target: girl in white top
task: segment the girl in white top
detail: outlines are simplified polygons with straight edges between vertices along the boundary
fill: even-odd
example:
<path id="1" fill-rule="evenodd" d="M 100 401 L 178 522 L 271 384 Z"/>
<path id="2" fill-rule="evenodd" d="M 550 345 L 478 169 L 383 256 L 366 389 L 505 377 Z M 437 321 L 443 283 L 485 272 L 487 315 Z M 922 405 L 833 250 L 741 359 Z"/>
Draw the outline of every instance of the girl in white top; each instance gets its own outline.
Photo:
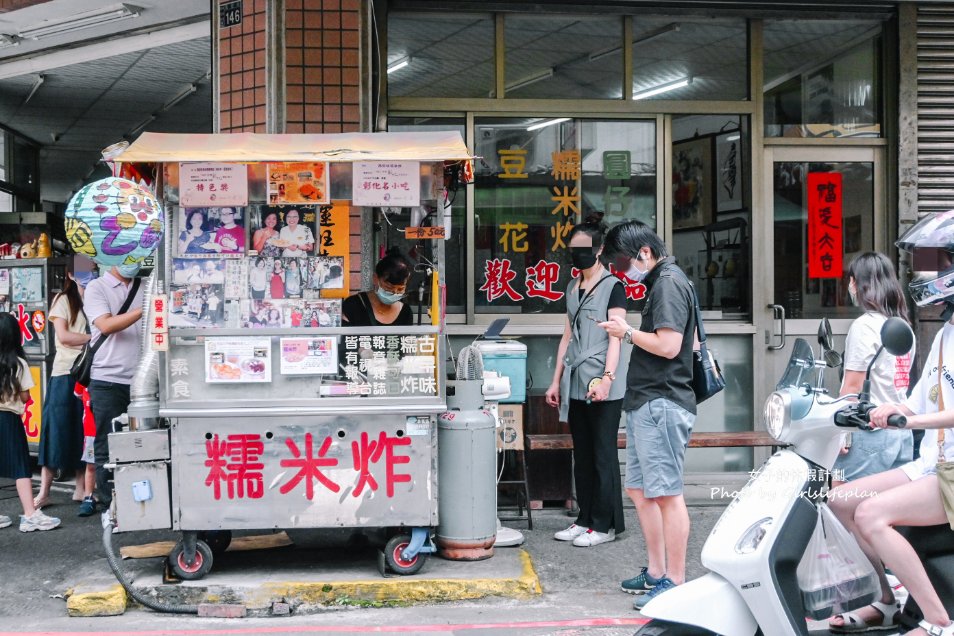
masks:
<path id="1" fill-rule="evenodd" d="M 4 312 L 0 314 L 0 477 L 15 480 L 16 488 L 23 510 L 19 528 L 21 532 L 52 529 L 59 525 L 59 519 L 49 517 L 34 507 L 29 452 L 22 417 L 26 404 L 30 399 L 30 390 L 34 385 L 21 343 L 20 328 L 17 320 L 12 314 Z M 13 523 L 9 516 L 0 515 L 0 528 L 8 527 Z"/>
<path id="2" fill-rule="evenodd" d="M 875 252 L 865 252 L 856 257 L 850 264 L 848 288 L 852 303 L 863 308 L 866 313 L 854 320 L 847 335 L 844 364 L 845 373 L 840 392 L 842 396 L 861 393 L 866 371 L 882 345 L 880 331 L 886 320 L 892 316 L 908 320 L 908 310 L 903 291 L 891 262 L 886 256 Z M 856 431 L 850 434 L 851 446 L 835 461 L 834 472 L 839 475 L 833 485 L 899 467 L 913 458 L 913 438 L 911 430 L 894 430 Z M 870 372 L 870 399 L 875 405 L 902 402 L 907 395 L 913 348 L 907 354 L 896 357 L 882 350 Z"/>
<path id="3" fill-rule="evenodd" d="M 931 350 L 924 362 L 924 370 L 910 397 L 903 403 L 890 403 L 879 406 L 870 415 L 871 426 L 885 429 L 889 415 L 900 413 L 908 417 L 907 427 L 927 429 L 920 447 L 921 457 L 896 469 L 862 478 L 838 487 L 829 496 L 829 505 L 846 527 L 853 532 L 881 578 L 882 598 L 870 606 L 835 616 L 829 624 L 832 632 L 864 631 L 865 627 L 885 628 L 899 622 L 901 609 L 884 574 L 884 567 L 890 568 L 921 608 L 926 624 L 940 627 L 942 636 L 954 636 L 954 625 L 912 546 L 895 530 L 895 526 L 930 526 L 949 523 L 941 497 L 935 468 L 938 460 L 938 429 L 945 428 L 944 456 L 947 461 L 954 460 L 954 410 L 944 410 L 944 404 L 954 404 L 954 323 L 948 321 L 935 338 Z M 923 634 L 928 631 L 922 623 Z"/>
<path id="4" fill-rule="evenodd" d="M 72 365 L 84 346 L 90 339 L 85 315 L 82 309 L 82 289 L 70 273 L 66 279 L 63 290 L 55 297 L 49 312 L 49 321 L 55 329 L 55 355 L 44 401 L 41 436 L 37 463 L 42 466 L 40 491 L 34 500 L 35 507 L 42 508 L 49 504 L 49 497 L 55 469 L 60 469 L 64 474 L 75 473 L 75 488 L 72 501 L 81 502 L 86 495 L 92 495 L 93 484 L 86 484 L 86 470 L 82 461 L 83 447 L 83 406 L 74 393 L 74 383 L 70 374 Z"/>

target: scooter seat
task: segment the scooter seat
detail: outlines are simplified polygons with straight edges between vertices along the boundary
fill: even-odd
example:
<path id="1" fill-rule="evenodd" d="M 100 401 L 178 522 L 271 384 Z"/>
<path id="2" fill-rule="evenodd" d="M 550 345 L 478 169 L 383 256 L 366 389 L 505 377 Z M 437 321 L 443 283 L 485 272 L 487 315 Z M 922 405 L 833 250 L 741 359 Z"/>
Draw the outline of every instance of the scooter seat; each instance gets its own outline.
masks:
<path id="1" fill-rule="evenodd" d="M 950 555 L 954 557 L 954 532 L 948 524 L 934 526 L 918 527 L 897 527 L 898 532 L 908 540 L 922 559 L 932 558 L 938 556 Z"/>

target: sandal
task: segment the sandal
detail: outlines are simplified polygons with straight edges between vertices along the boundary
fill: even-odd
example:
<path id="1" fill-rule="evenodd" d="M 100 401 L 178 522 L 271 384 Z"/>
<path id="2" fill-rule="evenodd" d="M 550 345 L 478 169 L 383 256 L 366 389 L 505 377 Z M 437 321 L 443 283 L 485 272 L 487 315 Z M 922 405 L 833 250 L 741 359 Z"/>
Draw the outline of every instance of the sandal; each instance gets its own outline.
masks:
<path id="1" fill-rule="evenodd" d="M 945 627 L 941 627 L 927 622 L 926 620 L 922 620 L 918 624 L 919 627 L 925 631 L 928 636 L 954 636 L 954 622 L 952 622 Z"/>
<path id="2" fill-rule="evenodd" d="M 847 612 L 839 614 L 833 618 L 841 618 L 843 625 L 828 625 L 830 631 L 834 633 L 863 633 L 873 631 L 893 630 L 900 624 L 901 606 L 896 602 L 888 604 L 876 601 L 867 606 L 876 609 L 881 615 L 881 622 L 868 623 L 854 612 Z M 949 636 L 949 632 L 942 635 Z"/>

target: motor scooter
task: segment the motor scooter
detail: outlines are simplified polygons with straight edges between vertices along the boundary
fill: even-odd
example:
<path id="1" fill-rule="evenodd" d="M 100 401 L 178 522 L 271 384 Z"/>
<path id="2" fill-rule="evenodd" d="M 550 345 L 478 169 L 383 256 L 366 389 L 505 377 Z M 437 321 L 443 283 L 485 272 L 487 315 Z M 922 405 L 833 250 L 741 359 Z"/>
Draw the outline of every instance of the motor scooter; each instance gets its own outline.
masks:
<path id="1" fill-rule="evenodd" d="M 830 472 L 842 446 L 846 427 L 868 429 L 868 413 L 875 407 L 868 399 L 870 364 L 861 394 L 831 398 L 824 387 L 824 369 L 842 364 L 840 355 L 833 350 L 831 330 L 826 318 L 819 327 L 820 360 L 815 359 L 811 346 L 801 337 L 795 341 L 791 357 L 775 391 L 767 399 L 762 413 L 766 430 L 786 448 L 778 451 L 759 469 L 728 506 L 712 530 L 702 550 L 701 562 L 710 572 L 653 598 L 641 612 L 652 620 L 636 632 L 640 636 L 686 636 L 697 635 L 748 636 L 761 633 L 769 636 L 808 635 L 806 611 L 796 573 L 818 521 L 818 505 L 824 501 Z M 914 543 L 938 592 L 948 605 L 954 605 L 954 553 L 940 552 L 934 547 L 940 527 L 912 530 Z M 881 329 L 882 350 L 897 356 L 909 352 L 913 343 L 913 333 L 905 321 L 892 317 Z M 874 593 L 854 600 L 848 610 L 876 601 Z M 889 425 L 901 427 L 907 422 L 903 415 L 891 416 Z M 904 611 L 918 615 L 912 598 Z"/>

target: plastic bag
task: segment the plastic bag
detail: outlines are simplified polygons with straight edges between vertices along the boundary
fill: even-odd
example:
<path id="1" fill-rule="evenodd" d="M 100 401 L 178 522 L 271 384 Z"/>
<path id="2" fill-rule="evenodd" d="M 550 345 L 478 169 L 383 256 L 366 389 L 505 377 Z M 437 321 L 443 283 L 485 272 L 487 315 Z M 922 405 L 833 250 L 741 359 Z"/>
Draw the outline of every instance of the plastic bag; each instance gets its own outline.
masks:
<path id="1" fill-rule="evenodd" d="M 816 620 L 825 619 L 835 614 L 854 610 L 867 605 L 874 601 L 880 593 L 880 584 L 875 570 L 852 535 L 838 520 L 826 504 L 821 504 L 815 529 L 797 570 L 797 578 L 807 616 Z"/>

